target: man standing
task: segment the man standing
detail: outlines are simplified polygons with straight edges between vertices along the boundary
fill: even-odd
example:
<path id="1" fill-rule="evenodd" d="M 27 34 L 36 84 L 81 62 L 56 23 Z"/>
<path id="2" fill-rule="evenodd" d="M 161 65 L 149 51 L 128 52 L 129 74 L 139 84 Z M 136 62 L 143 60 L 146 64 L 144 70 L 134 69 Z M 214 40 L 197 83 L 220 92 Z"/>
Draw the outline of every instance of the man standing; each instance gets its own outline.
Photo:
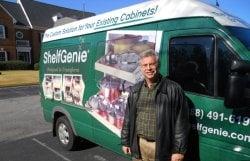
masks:
<path id="1" fill-rule="evenodd" d="M 144 76 L 144 81 L 138 83 L 132 87 L 128 100 L 123 127 L 121 133 L 121 141 L 123 146 L 122 149 L 125 154 L 132 154 L 133 160 L 154 161 L 182 161 L 187 148 L 187 142 L 190 126 L 188 118 L 188 108 L 184 93 L 180 86 L 176 83 L 166 78 L 163 78 L 158 71 L 158 67 L 159 65 L 157 56 L 153 50 L 148 50 L 140 54 L 140 59 L 139 63 L 141 71 Z"/>

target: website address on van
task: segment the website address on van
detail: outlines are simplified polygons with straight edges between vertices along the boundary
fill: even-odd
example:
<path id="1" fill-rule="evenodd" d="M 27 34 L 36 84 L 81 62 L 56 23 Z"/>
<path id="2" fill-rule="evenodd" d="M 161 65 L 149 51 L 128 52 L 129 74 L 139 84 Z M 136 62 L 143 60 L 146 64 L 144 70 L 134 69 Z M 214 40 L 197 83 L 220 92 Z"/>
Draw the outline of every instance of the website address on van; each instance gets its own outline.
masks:
<path id="1" fill-rule="evenodd" d="M 208 127 L 200 123 L 196 123 L 198 124 L 194 124 L 193 123 L 192 128 L 199 131 L 203 134 L 205 135 L 207 134 L 211 134 L 224 137 L 227 138 L 237 140 L 239 141 L 250 142 L 250 135 L 247 135 L 234 132 L 230 132 L 226 130 L 225 130 L 222 128 L 216 128 Z"/>

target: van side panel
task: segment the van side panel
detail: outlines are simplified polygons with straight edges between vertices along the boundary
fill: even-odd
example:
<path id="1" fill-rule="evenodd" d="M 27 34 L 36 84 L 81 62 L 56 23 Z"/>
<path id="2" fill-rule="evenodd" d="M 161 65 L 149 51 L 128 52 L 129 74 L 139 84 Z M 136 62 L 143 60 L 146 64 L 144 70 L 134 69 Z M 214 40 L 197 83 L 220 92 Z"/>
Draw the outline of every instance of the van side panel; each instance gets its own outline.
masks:
<path id="1" fill-rule="evenodd" d="M 223 26 L 219 25 L 214 19 L 207 17 L 196 17 L 194 18 L 181 18 L 144 24 L 122 28 L 110 31 L 105 31 L 53 41 L 43 43 L 41 52 L 40 65 L 40 82 L 41 102 L 45 120 L 51 122 L 53 121 L 53 112 L 55 108 L 61 108 L 69 113 L 72 122 L 77 135 L 96 143 L 122 155 L 119 132 L 114 126 L 110 126 L 105 121 L 115 121 L 108 118 L 104 114 L 105 119 L 101 118 L 94 113 L 94 109 L 88 105 L 92 98 L 96 99 L 101 92 L 101 82 L 111 73 L 121 75 L 118 70 L 113 70 L 108 75 L 105 71 L 112 69 L 112 63 L 108 66 L 102 66 L 97 69 L 97 65 L 100 65 L 99 61 L 108 53 L 109 44 L 115 43 L 108 36 L 117 38 L 115 33 L 119 33 L 123 36 L 129 36 L 142 31 L 146 31 L 155 32 L 155 34 L 164 33 L 160 42 L 159 54 L 160 62 L 160 72 L 165 76 L 169 76 L 170 65 L 169 58 L 169 45 L 170 39 L 176 35 L 183 36 L 194 33 L 197 37 L 201 32 L 213 35 L 225 35 L 221 37 L 229 42 L 238 54 L 240 58 L 248 58 L 241 55 L 239 42 L 229 35 Z M 223 104 L 223 98 L 185 92 L 195 107 L 189 111 L 192 119 L 193 127 L 192 135 L 188 156 L 192 160 L 210 161 L 219 160 L 228 161 L 245 160 L 249 160 L 250 146 L 249 126 L 248 117 L 243 117 L 242 113 L 250 109 L 242 109 L 241 113 L 243 120 L 237 122 L 233 110 L 225 108 Z M 121 50 L 122 48 L 112 49 L 115 50 Z M 129 31 L 134 34 L 129 35 Z"/>

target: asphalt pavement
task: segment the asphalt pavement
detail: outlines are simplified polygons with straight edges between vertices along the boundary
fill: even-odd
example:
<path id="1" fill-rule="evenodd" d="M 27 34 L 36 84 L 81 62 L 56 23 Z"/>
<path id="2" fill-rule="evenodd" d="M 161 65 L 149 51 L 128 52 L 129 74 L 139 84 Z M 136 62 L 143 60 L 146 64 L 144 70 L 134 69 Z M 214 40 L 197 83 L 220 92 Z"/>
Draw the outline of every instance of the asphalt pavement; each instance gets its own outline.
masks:
<path id="1" fill-rule="evenodd" d="M 112 152 L 85 140 L 83 140 L 81 144 L 77 150 L 73 151 L 66 151 L 61 148 L 56 138 L 52 136 L 51 132 L 41 134 L 32 136 L 18 140 L 6 143 L 0 144 L 0 160 L 3 161 L 128 161 L 127 159 L 123 158 Z"/>
<path id="2" fill-rule="evenodd" d="M 56 137 L 52 137 L 51 124 L 46 122 L 43 117 L 42 110 L 40 103 L 39 86 L 27 86 L 24 87 L 0 88 L 0 161 L 128 161 L 128 159 L 120 156 L 106 149 L 85 140 L 82 140 L 78 149 L 74 151 L 65 151 L 60 145 Z"/>
<path id="3" fill-rule="evenodd" d="M 30 96 L 34 95 L 38 95 L 39 93 L 39 86 L 37 85 L 33 85 L 29 86 L 22 86 L 14 87 L 4 88 L 0 88 L 0 100 L 5 99 L 20 97 Z"/>
<path id="4" fill-rule="evenodd" d="M 51 124 L 45 122 L 43 117 L 42 110 L 40 103 L 40 99 L 39 95 L 26 96 L 22 97 L 15 97 L 12 95 L 10 96 L 14 98 L 5 99 L 1 99 L 0 102 L 0 143 L 2 142 L 6 142 L 23 138 L 29 136 L 45 132 L 51 131 Z"/>

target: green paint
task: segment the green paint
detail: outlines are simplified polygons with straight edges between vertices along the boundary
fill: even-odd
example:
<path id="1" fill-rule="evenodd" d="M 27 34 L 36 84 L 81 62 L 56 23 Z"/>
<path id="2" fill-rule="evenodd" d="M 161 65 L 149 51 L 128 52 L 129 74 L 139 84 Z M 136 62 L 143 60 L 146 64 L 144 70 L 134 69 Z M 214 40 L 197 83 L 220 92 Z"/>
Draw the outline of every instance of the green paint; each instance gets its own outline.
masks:
<path id="1" fill-rule="evenodd" d="M 120 138 L 93 116 L 89 113 L 89 109 L 85 107 L 85 104 L 90 97 L 96 94 L 99 90 L 98 84 L 104 76 L 103 72 L 95 70 L 95 62 L 105 55 L 106 39 L 106 31 L 99 32 L 70 38 L 43 43 L 41 51 L 40 65 L 41 99 L 45 120 L 51 122 L 54 108 L 59 107 L 70 113 L 74 128 L 79 136 L 86 138 L 119 154 L 122 154 L 120 142 Z M 192 148 L 192 158 L 198 158 L 202 161 L 218 161 L 220 160 L 227 161 L 250 160 L 250 126 L 246 119 L 249 118 L 249 107 L 239 109 L 238 111 L 224 107 L 222 98 L 196 94 L 187 92 L 187 95 L 194 105 L 194 109 L 191 110 L 191 116 L 194 120 L 194 128 L 197 132 L 193 131 L 191 140 L 193 141 Z M 115 30 L 148 31 L 161 31 L 163 32 L 160 44 L 159 56 L 160 58 L 160 72 L 165 76 L 169 74 L 169 58 L 168 54 L 169 50 L 168 46 L 170 38 L 184 36 L 207 35 L 213 35 L 222 38 L 226 43 L 237 55 L 238 59 L 250 60 L 250 52 L 237 38 L 232 36 L 225 27 L 218 24 L 213 18 L 207 17 L 196 17 L 194 18 L 181 18 L 138 25 L 121 28 Z M 53 99 L 45 99 L 42 84 L 44 78 L 44 74 L 62 74 L 81 75 L 85 85 L 82 106 L 62 101 L 57 101 Z M 44 53 L 50 51 L 50 53 L 55 53 L 59 50 L 67 50 L 67 52 L 88 51 L 86 61 L 75 61 L 72 63 L 50 63 L 44 64 Z M 67 56 L 71 58 L 65 58 L 72 62 L 71 56 Z M 109 26 L 99 27 L 104 28 Z M 243 114 L 248 113 L 248 116 Z"/>

